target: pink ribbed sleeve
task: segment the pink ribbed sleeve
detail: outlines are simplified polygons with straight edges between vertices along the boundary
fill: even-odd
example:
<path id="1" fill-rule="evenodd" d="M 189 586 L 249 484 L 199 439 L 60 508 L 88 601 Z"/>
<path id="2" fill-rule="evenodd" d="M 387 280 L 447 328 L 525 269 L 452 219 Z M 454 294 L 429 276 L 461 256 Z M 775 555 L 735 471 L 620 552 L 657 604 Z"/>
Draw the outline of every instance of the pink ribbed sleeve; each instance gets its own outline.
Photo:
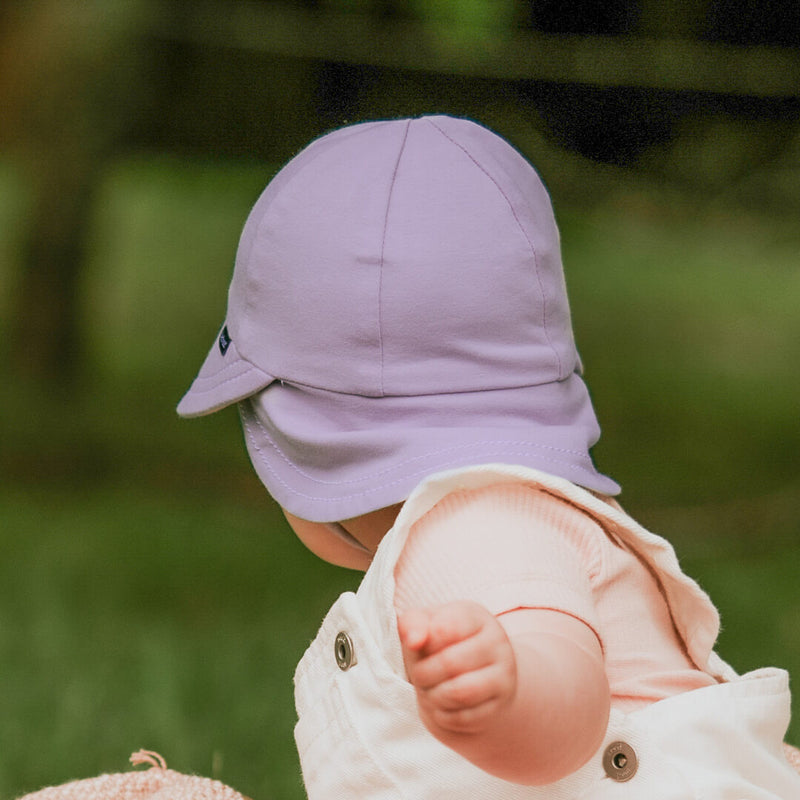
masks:
<path id="1" fill-rule="evenodd" d="M 585 526 L 593 523 L 566 503 L 535 487 L 515 484 L 505 484 L 451 493 L 413 525 L 395 569 L 396 584 L 395 605 L 399 614 L 412 607 L 429 607 L 460 599 L 475 600 L 496 615 L 519 608 L 543 608 L 561 611 L 578 618 L 598 632 L 597 617 L 592 598 L 591 578 L 600 568 L 600 556 L 595 537 L 585 535 Z"/>
<path id="2" fill-rule="evenodd" d="M 416 607 L 431 607 L 457 600 L 473 600 L 497 615 L 520 608 L 552 609 L 584 621 L 596 634 L 602 647 L 614 707 L 627 711 L 681 692 L 714 684 L 715 679 L 693 665 L 676 631 L 667 601 L 657 578 L 636 553 L 621 545 L 602 525 L 583 510 L 539 487 L 521 484 L 504 484 L 450 493 L 413 526 L 395 569 L 397 613 Z"/>

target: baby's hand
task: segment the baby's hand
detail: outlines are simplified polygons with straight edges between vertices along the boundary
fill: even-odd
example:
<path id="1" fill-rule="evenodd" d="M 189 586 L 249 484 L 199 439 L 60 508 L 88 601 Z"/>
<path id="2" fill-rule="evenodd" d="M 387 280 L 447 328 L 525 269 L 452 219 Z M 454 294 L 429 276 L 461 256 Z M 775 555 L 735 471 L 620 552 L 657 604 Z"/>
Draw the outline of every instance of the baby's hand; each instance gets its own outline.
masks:
<path id="1" fill-rule="evenodd" d="M 517 686 L 516 658 L 506 632 L 495 617 L 481 605 L 470 601 L 457 601 L 438 607 L 407 611 L 398 618 L 398 626 L 407 675 L 416 690 L 420 716 L 433 735 L 445 732 L 460 734 L 479 733 L 496 721 L 498 716 L 513 700 Z"/>

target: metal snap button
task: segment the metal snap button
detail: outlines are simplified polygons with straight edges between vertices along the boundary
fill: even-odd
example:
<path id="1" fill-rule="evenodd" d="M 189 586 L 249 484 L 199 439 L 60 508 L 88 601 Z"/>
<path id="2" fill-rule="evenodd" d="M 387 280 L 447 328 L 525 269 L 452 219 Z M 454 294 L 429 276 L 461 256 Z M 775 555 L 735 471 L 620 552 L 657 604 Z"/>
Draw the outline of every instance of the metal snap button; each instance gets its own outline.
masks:
<path id="1" fill-rule="evenodd" d="M 336 661 L 338 666 L 342 671 L 346 671 L 356 664 L 357 661 L 352 641 L 349 635 L 346 632 L 342 631 L 337 634 L 335 640 L 334 649 Z"/>
<path id="2" fill-rule="evenodd" d="M 624 742 L 618 741 L 609 745 L 606 749 L 603 756 L 603 767 L 608 777 L 618 782 L 625 782 L 634 777 L 638 768 L 638 760 L 635 752 L 631 746 Z"/>

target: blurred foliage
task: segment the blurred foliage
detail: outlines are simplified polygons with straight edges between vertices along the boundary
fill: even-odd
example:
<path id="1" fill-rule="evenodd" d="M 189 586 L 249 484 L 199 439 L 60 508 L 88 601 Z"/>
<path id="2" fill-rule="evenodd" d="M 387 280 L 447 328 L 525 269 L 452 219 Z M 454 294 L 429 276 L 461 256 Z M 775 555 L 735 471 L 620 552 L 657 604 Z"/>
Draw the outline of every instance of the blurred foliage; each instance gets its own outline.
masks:
<path id="1" fill-rule="evenodd" d="M 135 78 L 140 74 L 139 49 L 131 45 L 142 24 L 143 3 L 63 3 L 50 0 L 26 0 L 5 11 L 0 21 L 0 100 L 4 109 L 0 121 L 0 144 L 8 148 L 21 167 L 29 197 L 20 240 L 21 254 L 16 287 L 15 323 L 7 333 L 12 343 L 8 359 L 15 372 L 64 380 L 72 377 L 80 349 L 76 298 L 84 257 L 86 226 L 94 201 L 93 192 L 106 161 L 129 122 L 131 109 L 138 107 L 145 84 Z"/>
<path id="2" fill-rule="evenodd" d="M 409 0 L 409 6 L 413 13 L 418 15 L 421 19 L 452 24 L 458 29 L 469 30 L 477 38 L 482 38 L 497 32 L 509 29 L 515 21 L 519 4 L 513 0 Z"/>

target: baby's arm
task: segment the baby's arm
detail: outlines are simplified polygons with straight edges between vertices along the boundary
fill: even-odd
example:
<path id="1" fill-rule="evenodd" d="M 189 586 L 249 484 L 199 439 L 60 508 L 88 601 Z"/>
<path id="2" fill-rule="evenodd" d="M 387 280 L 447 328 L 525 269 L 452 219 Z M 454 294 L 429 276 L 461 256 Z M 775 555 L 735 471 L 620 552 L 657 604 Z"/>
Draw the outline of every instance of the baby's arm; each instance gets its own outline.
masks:
<path id="1" fill-rule="evenodd" d="M 568 614 L 550 610 L 520 609 L 495 617 L 480 604 L 469 601 L 457 601 L 430 609 L 411 609 L 400 615 L 398 623 L 408 677 L 416 689 L 421 719 L 435 737 L 487 772 L 516 783 L 539 785 L 556 781 L 581 767 L 600 746 L 607 726 L 610 695 L 599 642 L 590 627 Z"/>

